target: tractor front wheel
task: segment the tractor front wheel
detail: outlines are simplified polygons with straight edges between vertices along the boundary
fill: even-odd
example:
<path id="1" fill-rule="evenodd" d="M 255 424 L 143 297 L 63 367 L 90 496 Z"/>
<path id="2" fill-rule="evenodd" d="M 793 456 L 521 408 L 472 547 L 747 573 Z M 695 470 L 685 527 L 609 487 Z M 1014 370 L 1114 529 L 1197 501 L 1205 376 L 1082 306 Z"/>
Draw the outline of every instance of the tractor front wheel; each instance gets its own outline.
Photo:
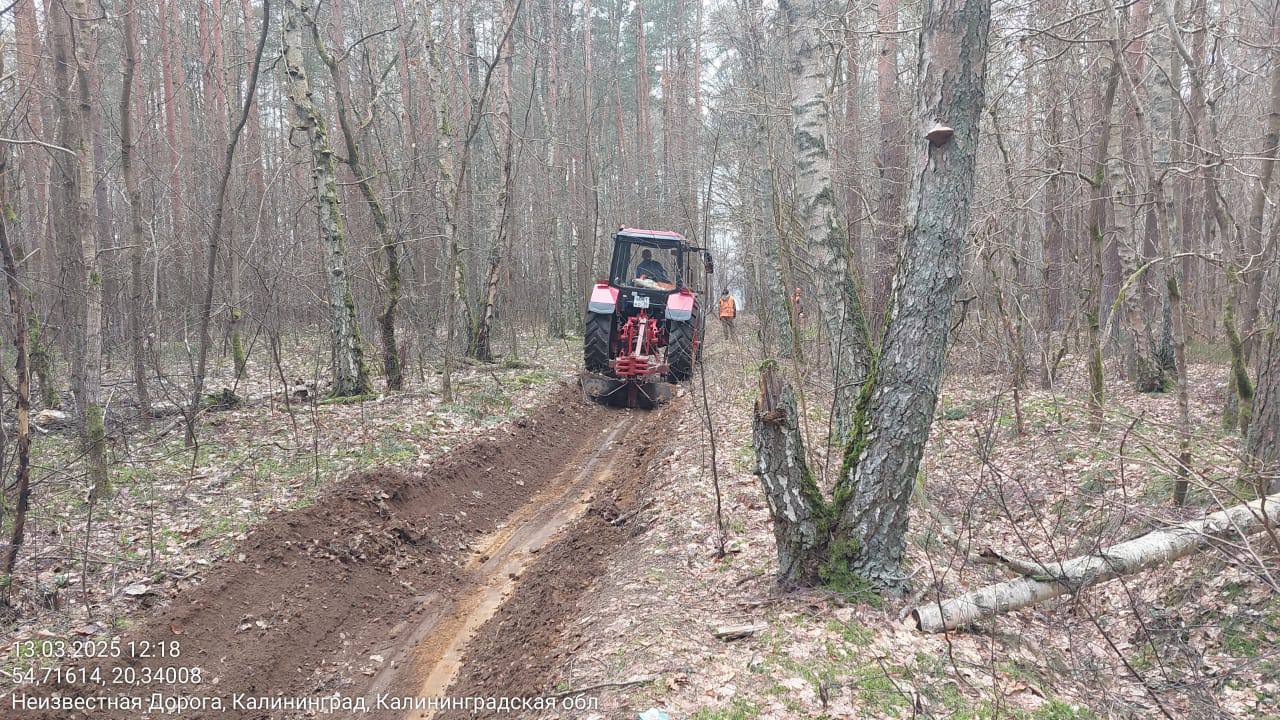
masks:
<path id="1" fill-rule="evenodd" d="M 606 314 L 588 312 L 585 324 L 584 335 L 584 366 L 588 372 L 599 373 L 604 373 L 609 369 L 610 351 L 610 341 L 613 317 Z"/>
<path id="2" fill-rule="evenodd" d="M 673 321 L 669 323 L 666 356 L 669 369 L 668 380 L 674 383 L 682 382 L 692 377 L 694 361 L 694 343 L 695 329 L 694 322 L 690 321 L 679 322 Z"/>

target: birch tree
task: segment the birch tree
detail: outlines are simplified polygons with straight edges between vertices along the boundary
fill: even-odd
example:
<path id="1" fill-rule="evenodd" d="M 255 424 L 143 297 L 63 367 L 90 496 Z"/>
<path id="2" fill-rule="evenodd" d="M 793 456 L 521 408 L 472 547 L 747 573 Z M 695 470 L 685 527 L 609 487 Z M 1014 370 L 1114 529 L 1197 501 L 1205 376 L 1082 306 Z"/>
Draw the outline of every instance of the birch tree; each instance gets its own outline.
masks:
<path id="1" fill-rule="evenodd" d="M 328 292 L 331 317 L 333 392 L 335 397 L 349 397 L 367 394 L 371 388 L 363 353 L 363 345 L 348 273 L 345 221 L 337 188 L 336 160 L 329 141 L 324 117 L 315 104 L 305 65 L 303 39 L 311 8 L 309 0 L 286 0 L 286 17 L 283 38 L 283 54 L 288 95 L 294 111 L 292 130 L 306 135 L 311 158 L 312 179 L 317 206 L 319 231 L 325 248 Z"/>
<path id="2" fill-rule="evenodd" d="M 991 12 L 989 0 L 926 0 L 918 66 L 920 82 L 914 114 L 913 173 L 905 229 L 882 346 L 875 358 L 861 392 L 833 497 L 824 499 L 803 463 L 804 452 L 795 447 L 800 437 L 791 430 L 797 415 L 782 390 L 771 387 L 766 366 L 755 419 L 757 465 L 775 522 L 788 529 L 777 533 L 780 557 L 789 559 L 780 577 L 786 584 L 868 585 L 896 589 L 904 583 L 899 567 L 905 550 L 908 503 L 933 417 L 950 332 L 951 310 L 960 282 L 985 93 L 986 55 Z"/>
<path id="3" fill-rule="evenodd" d="M 366 167 L 352 116 L 351 95 L 346 70 L 325 48 L 317 25 L 308 18 L 311 26 L 311 35 L 318 55 L 329 71 L 334 84 L 337 117 L 345 149 L 345 161 L 349 168 L 372 217 L 380 247 L 385 256 L 384 277 L 385 304 L 378 320 L 387 388 L 391 390 L 403 389 L 403 375 L 396 338 L 396 314 L 401 300 L 403 239 L 398 229 L 393 229 L 375 185 L 376 173 Z"/>
<path id="4" fill-rule="evenodd" d="M 852 425 L 855 401 L 868 374 L 871 360 L 866 321 L 862 311 L 856 277 L 847 248 L 847 232 L 837 206 L 830 149 L 830 105 L 826 90 L 828 71 L 821 34 L 822 6 L 815 0 L 786 0 L 781 7 L 791 34 L 790 78 L 792 85 L 792 136 L 795 159 L 795 178 L 799 223 L 821 296 L 816 309 L 826 329 L 835 398 L 833 404 L 833 426 L 840 439 Z"/>

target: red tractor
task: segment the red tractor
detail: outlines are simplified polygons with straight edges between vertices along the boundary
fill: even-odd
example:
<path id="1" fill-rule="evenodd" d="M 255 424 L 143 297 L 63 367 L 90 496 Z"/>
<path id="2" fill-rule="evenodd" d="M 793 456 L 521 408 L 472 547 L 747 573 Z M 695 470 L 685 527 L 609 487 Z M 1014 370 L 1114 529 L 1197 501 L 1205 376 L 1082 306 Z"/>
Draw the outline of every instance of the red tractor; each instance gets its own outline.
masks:
<path id="1" fill-rule="evenodd" d="M 690 379 L 700 348 L 704 325 L 698 294 L 701 283 L 691 261 L 695 254 L 703 254 L 703 270 L 708 278 L 713 270 L 713 260 L 707 249 L 691 246 L 682 235 L 674 232 L 621 228 L 613 235 L 613 250 L 608 281 L 598 281 L 592 289 L 587 309 L 584 333 L 584 387 L 593 398 L 611 405 L 650 408 L 670 398 L 670 384 Z"/>

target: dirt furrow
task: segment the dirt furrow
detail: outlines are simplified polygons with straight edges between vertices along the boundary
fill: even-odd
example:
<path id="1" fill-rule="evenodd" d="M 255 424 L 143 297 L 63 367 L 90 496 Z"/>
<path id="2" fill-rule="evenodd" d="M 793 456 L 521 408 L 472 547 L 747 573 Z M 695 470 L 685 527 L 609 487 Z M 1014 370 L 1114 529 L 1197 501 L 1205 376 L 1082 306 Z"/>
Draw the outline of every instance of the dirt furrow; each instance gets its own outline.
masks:
<path id="1" fill-rule="evenodd" d="M 249 535 L 241 549 L 125 634 L 127 639 L 180 642 L 180 657 L 120 659 L 114 668 L 200 668 L 200 683 L 87 682 L 42 688 L 80 697 L 133 695 L 148 698 L 152 693 L 205 700 L 206 709 L 183 712 L 182 718 L 289 718 L 295 713 L 232 707 L 233 695 L 302 697 L 336 693 L 355 698 L 383 692 L 413 695 L 443 691 L 465 656 L 460 681 L 468 685 L 477 672 L 468 666 L 491 656 L 468 647 L 469 642 L 488 648 L 488 628 L 507 612 L 504 599 L 524 597 L 526 581 L 516 582 L 529 560 L 556 531 L 582 513 L 593 489 L 597 494 L 585 516 L 561 536 L 575 543 L 578 530 L 634 482 L 603 488 L 602 484 L 630 476 L 617 467 L 645 456 L 653 414 L 610 410 L 586 403 L 577 387 L 565 384 L 532 416 L 511 423 L 412 472 L 384 469 L 351 476 L 310 507 L 274 516 Z M 106 717 L 105 713 L 54 712 L 47 714 L 24 712 L 21 717 Z M 574 566 L 576 559 L 562 555 L 563 540 L 552 545 L 553 556 Z M 223 712 L 208 710 L 207 699 L 222 698 Z M 595 552 L 587 549 L 581 567 L 590 569 Z M 552 602 L 545 613 L 564 608 Z"/>
<path id="2" fill-rule="evenodd" d="M 596 492 L 586 512 L 560 533 L 525 571 L 507 599 L 472 637 L 457 676 L 444 695 L 455 698 L 477 697 L 548 698 L 558 694 L 554 684 L 558 669 L 579 643 L 572 621 L 579 616 L 579 601 L 608 567 L 611 557 L 644 529 L 640 516 L 649 500 L 651 487 L 665 479 L 660 457 L 670 449 L 669 434 L 674 415 L 683 411 L 683 401 L 677 402 L 645 415 L 630 432 L 631 440 L 619 449 L 610 469 L 596 483 Z M 440 718 L 497 717 L 502 713 L 452 713 L 441 713 Z"/>

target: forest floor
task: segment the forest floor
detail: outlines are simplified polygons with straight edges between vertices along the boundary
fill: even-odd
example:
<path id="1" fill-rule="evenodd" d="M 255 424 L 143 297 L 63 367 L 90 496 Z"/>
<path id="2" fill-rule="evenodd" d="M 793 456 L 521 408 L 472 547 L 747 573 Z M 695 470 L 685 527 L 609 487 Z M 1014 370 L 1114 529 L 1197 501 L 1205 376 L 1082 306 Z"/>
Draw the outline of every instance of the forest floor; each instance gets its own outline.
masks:
<path id="1" fill-rule="evenodd" d="M 33 433 L 32 506 L 28 514 L 25 541 L 1 637 L 4 647 L 29 639 L 98 638 L 113 635 L 151 607 L 203 581 L 220 561 L 232 560 L 252 529 L 274 513 L 307 508 L 363 471 L 388 467 L 414 468 L 490 432 L 506 421 L 531 414 L 576 368 L 578 345 L 546 340 L 524 346 L 519 359 L 493 365 L 464 365 L 455 369 L 453 402 L 442 401 L 438 375 L 409 374 L 404 392 L 376 395 L 351 403 L 333 403 L 315 392 L 313 343 L 300 338 L 283 350 L 281 369 L 265 362 L 265 351 L 250 357 L 248 381 L 234 382 L 224 357 L 216 365 L 207 384 L 212 392 L 233 387 L 244 404 L 228 410 L 211 410 L 202 417 L 196 450 L 185 446 L 182 422 L 172 410 L 179 396 L 162 380 L 156 381 L 158 417 L 146 431 L 129 418 L 128 380 L 109 376 L 104 387 L 119 401 L 108 409 L 110 487 L 91 509 L 86 492 L 86 474 L 75 431 L 68 427 Z M 278 377 L 282 370 L 292 388 L 311 387 L 286 399 Z M 5 673 L 0 675 L 0 687 L 10 685 Z"/>
<path id="2" fill-rule="evenodd" d="M 1172 394 L 1137 396 L 1113 381 L 1102 435 L 1087 432 L 1081 379 L 1068 369 L 1055 392 L 1032 390 L 1023 395 L 1021 434 L 1005 375 L 954 375 L 946 381 L 912 505 L 908 566 L 913 594 L 883 599 L 857 588 L 780 593 L 767 511 L 752 468 L 751 427 L 755 366 L 746 346 L 720 341 L 708 347 L 706 386 L 716 445 L 728 553 L 719 558 L 710 447 L 698 378 L 658 412 L 622 411 L 590 405 L 567 378 L 576 367 L 577 346 L 571 342 L 526 351 L 520 368 L 470 367 L 459 372 L 459 402 L 446 408 L 425 388 L 345 406 L 306 405 L 291 415 L 270 403 L 214 415 L 203 435 L 208 454 L 192 475 L 178 436 L 143 483 L 120 476 L 90 543 L 92 573 L 81 586 L 84 508 L 43 499 L 26 567 L 39 584 L 20 587 L 26 611 L 5 640 L 120 637 L 181 642 L 183 658 L 118 658 L 103 665 L 111 677 L 163 666 L 189 675 L 159 688 L 206 702 L 232 694 L 364 697 L 380 718 L 430 716 L 373 704 L 375 696 L 586 697 L 599 708 L 542 713 L 543 717 L 629 718 L 655 707 L 678 719 L 957 717 L 967 718 L 1262 717 L 1280 714 L 1280 603 L 1264 575 L 1275 569 L 1275 548 L 1228 547 L 947 635 L 923 636 L 905 615 L 914 604 L 1004 578 L 999 569 L 969 560 L 983 547 L 1033 559 L 1071 556 L 1234 502 L 1235 439 L 1219 428 L 1216 411 L 1225 369 L 1205 364 L 1192 367 L 1195 472 L 1189 505 L 1171 506 L 1176 399 Z M 837 466 L 823 467 L 824 397 L 814 389 L 806 405 L 812 461 L 828 485 Z M 92 678 L 76 677 L 19 692 L 151 693 L 154 683 L 107 687 Z M 306 712 L 211 711 L 207 705 L 181 717 L 294 718 Z M 718 640 L 714 631 L 724 625 L 756 625 L 746 639 Z M 807 388 L 821 388 L 821 368 L 796 370 Z M 33 609 L 51 595 L 61 610 Z"/>
<path id="3" fill-rule="evenodd" d="M 917 604 L 1008 578 L 998 568 L 969 560 L 982 548 L 1044 561 L 1074 556 L 1241 500 L 1234 485 L 1237 439 L 1221 430 L 1218 413 L 1226 369 L 1211 364 L 1191 367 L 1194 472 L 1189 504 L 1179 509 L 1170 503 L 1176 464 L 1176 394 L 1136 395 L 1118 381 L 1110 382 L 1105 430 L 1098 437 L 1087 431 L 1083 378 L 1066 366 L 1056 392 L 1029 390 L 1022 396 L 1023 431 L 1020 435 L 1006 375 L 947 377 L 912 503 L 908 564 L 913 592 L 906 598 L 879 598 L 852 587 L 836 592 L 779 593 L 774 578 L 776 562 L 767 509 L 752 467 L 751 422 L 755 371 L 744 348 L 721 342 L 709 351 L 707 383 L 716 432 L 728 554 L 718 559 L 713 481 L 698 400 L 686 405 L 670 436 L 689 438 L 668 455 L 644 519 L 647 528 L 621 552 L 581 603 L 565 637 L 563 668 L 545 685 L 562 689 L 628 683 L 599 690 L 603 718 L 631 717 L 652 707 L 693 720 L 954 717 L 958 718 L 1275 717 L 1280 713 L 1280 598 L 1272 591 L 1277 548 L 1230 546 L 983 623 L 970 631 L 932 636 L 919 633 L 906 613 Z M 821 393 L 809 396 L 809 443 L 826 435 Z M 754 624 L 760 629 L 743 640 L 716 639 L 717 627 Z M 828 487 L 839 464 L 838 454 L 823 474 Z M 820 451 L 810 465 L 823 466 Z"/>

